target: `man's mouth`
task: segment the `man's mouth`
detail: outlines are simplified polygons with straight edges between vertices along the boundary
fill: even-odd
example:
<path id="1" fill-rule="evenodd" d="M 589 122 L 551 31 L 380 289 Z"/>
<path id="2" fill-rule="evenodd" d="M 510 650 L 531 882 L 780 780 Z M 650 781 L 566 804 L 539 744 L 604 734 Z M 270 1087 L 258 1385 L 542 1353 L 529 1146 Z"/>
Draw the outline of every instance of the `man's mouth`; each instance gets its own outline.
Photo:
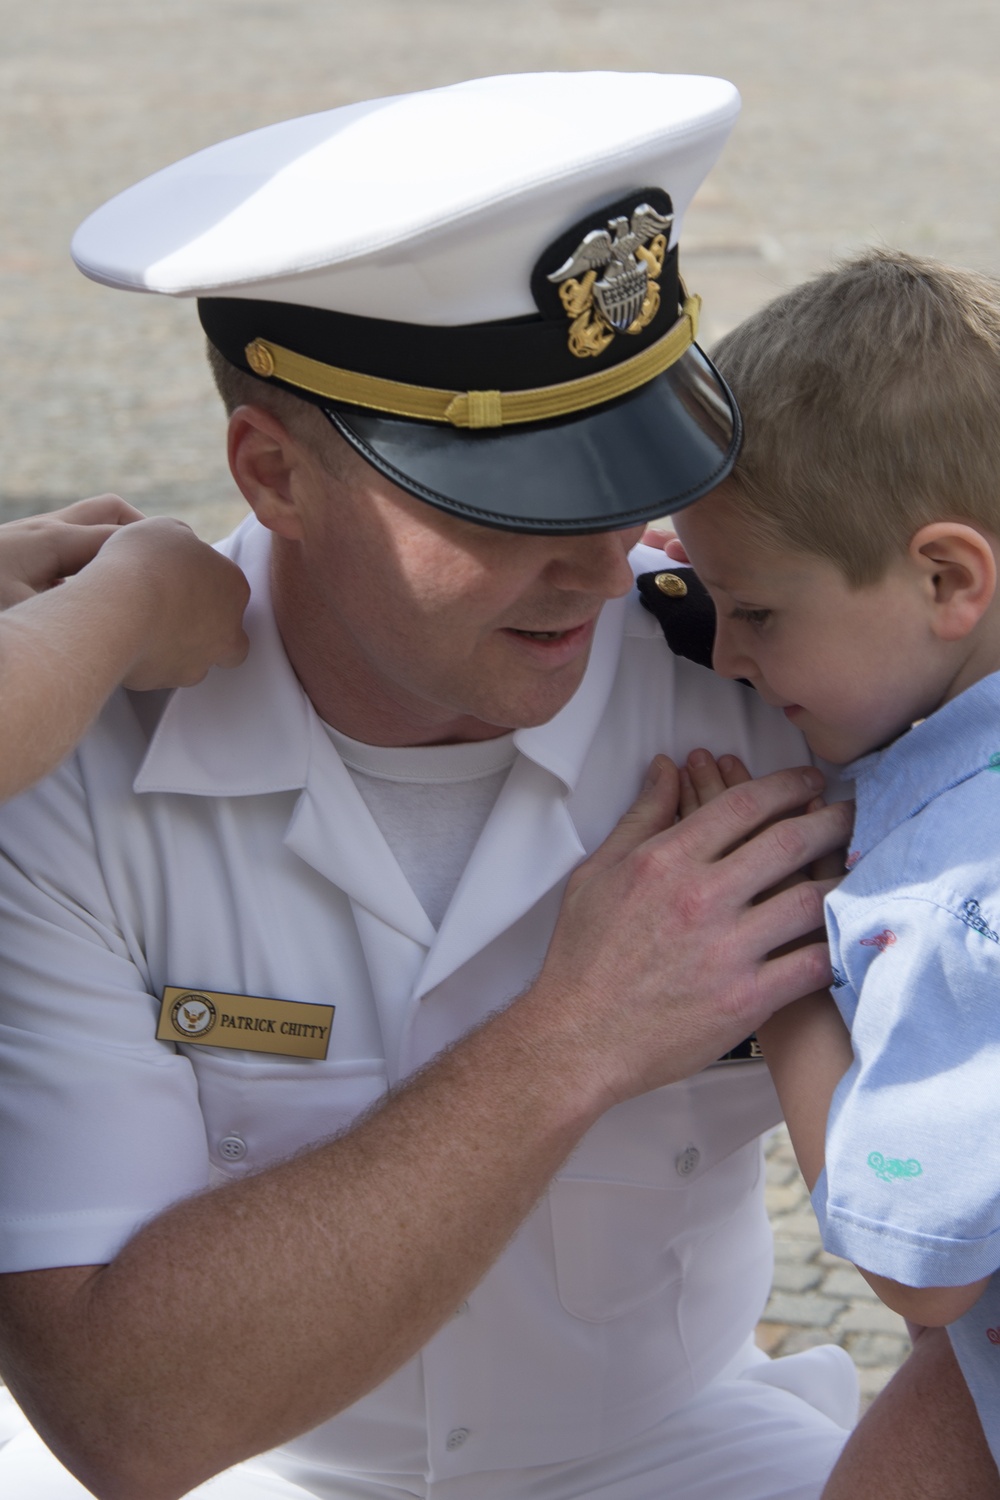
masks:
<path id="1" fill-rule="evenodd" d="M 530 629 L 515 627 L 505 627 L 503 633 L 524 643 L 527 648 L 544 653 L 544 660 L 551 664 L 564 658 L 568 661 L 579 651 L 586 648 L 592 637 L 595 620 L 591 619 L 559 629 Z"/>
<path id="2" fill-rule="evenodd" d="M 552 640 L 557 639 L 564 635 L 569 633 L 569 630 L 561 631 L 534 631 L 511 628 L 513 633 L 530 639 L 545 640 Z"/>

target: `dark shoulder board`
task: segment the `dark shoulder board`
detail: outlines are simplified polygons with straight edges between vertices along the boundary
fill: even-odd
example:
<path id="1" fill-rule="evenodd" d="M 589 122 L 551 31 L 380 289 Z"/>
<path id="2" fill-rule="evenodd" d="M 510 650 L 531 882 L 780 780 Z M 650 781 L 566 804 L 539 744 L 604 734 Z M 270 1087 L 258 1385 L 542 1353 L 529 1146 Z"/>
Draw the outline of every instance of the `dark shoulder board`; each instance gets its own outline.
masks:
<path id="1" fill-rule="evenodd" d="M 707 667 L 711 667 L 716 621 L 715 607 L 707 590 L 690 567 L 641 574 L 636 581 L 642 603 L 657 619 L 672 652 Z"/>

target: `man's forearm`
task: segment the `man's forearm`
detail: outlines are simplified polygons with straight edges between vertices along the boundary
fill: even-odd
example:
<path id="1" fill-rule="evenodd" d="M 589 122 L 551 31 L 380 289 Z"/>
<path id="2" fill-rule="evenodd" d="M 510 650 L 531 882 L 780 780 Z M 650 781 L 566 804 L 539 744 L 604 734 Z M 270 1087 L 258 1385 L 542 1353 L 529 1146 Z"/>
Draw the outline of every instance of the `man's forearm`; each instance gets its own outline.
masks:
<path id="1" fill-rule="evenodd" d="M 567 1040 L 529 995 L 443 1056 L 350 1134 L 257 1176 L 178 1204 L 140 1232 L 109 1267 L 34 1273 L 17 1278 L 20 1288 L 38 1287 L 7 1310 L 7 1379 L 45 1437 L 82 1480 L 107 1500 L 169 1500 L 233 1463 L 303 1432 L 357 1400 L 420 1348 L 480 1280 L 576 1142 L 606 1105 L 602 1084 L 562 1067 Z M 53 1276 L 77 1283 L 53 1317 Z M 40 1370 L 59 1370 L 58 1382 L 34 1376 Z M 123 1432 L 142 1437 L 126 1445 Z"/>

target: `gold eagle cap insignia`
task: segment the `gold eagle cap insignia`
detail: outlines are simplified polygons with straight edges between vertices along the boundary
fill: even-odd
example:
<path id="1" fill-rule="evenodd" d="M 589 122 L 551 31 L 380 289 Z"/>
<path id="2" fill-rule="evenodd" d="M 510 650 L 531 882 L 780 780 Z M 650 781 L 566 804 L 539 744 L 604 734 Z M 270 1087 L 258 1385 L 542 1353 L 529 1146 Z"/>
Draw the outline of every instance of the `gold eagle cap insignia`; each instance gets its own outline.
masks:
<path id="1" fill-rule="evenodd" d="M 649 325 L 660 307 L 659 277 L 663 269 L 674 214 L 662 214 L 644 201 L 633 210 L 630 217 L 623 215 L 607 220 L 606 227 L 589 231 L 563 265 L 546 278 L 558 286 L 560 299 L 570 322 L 569 349 L 578 357 L 598 356 L 618 334 L 637 334 Z"/>

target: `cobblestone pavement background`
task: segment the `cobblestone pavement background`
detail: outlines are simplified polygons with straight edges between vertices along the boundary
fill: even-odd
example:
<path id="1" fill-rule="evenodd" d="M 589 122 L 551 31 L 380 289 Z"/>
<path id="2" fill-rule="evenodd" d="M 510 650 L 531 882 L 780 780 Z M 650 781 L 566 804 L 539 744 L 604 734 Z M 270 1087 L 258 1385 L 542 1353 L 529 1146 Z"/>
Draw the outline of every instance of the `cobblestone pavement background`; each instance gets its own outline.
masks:
<path id="1" fill-rule="evenodd" d="M 203 361 L 193 309 L 183 303 L 110 292 L 79 277 L 66 254 L 71 232 L 88 211 L 141 176 L 219 138 L 298 113 L 490 72 L 560 68 L 710 72 L 733 78 L 744 95 L 744 117 L 720 164 L 688 214 L 683 255 L 688 283 L 704 295 L 707 342 L 779 290 L 864 243 L 885 242 L 998 271 L 1000 11 L 994 0 L 837 0 L 717 0 L 701 6 L 675 0 L 261 0 L 169 0 L 145 7 L 128 0 L 0 0 L 0 520 L 111 488 L 151 511 L 178 511 L 209 538 L 223 534 L 243 510 L 222 462 L 222 418 Z M 820 1251 L 803 1186 L 782 1136 L 769 1147 L 770 1196 L 778 1244 L 778 1277 L 760 1338 L 775 1353 L 832 1336 L 851 1348 L 869 1393 L 881 1385 L 906 1348 L 900 1321 L 882 1310 L 856 1274 Z M 601 94 L 595 79 L 592 110 L 580 130 L 601 132 Z"/>

